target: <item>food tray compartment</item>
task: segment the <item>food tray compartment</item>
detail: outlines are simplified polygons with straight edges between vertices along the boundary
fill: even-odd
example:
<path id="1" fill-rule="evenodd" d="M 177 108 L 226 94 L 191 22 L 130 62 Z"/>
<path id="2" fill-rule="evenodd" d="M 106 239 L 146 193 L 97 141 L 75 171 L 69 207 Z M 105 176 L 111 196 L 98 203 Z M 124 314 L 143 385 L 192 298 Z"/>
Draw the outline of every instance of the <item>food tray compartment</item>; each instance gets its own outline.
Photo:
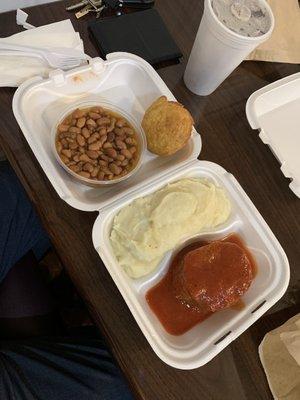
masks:
<path id="1" fill-rule="evenodd" d="M 124 298 L 141 329 L 158 356 L 169 365 L 183 369 L 189 369 L 199 367 L 207 362 L 244 331 L 280 298 L 286 290 L 289 279 L 289 268 L 287 259 L 280 245 L 265 222 L 233 176 L 217 165 L 209 162 L 195 160 L 190 164 L 162 177 L 156 181 L 137 190 L 101 212 L 96 221 L 93 228 L 93 243 Z M 187 238 L 172 251 L 167 254 L 157 269 L 149 275 L 137 280 L 131 279 L 118 264 L 113 254 L 109 239 L 113 219 L 117 212 L 136 198 L 144 196 L 154 192 L 169 183 L 187 177 L 203 177 L 208 178 L 226 190 L 231 201 L 232 211 L 229 220 L 215 229 L 206 231 L 192 238 Z M 228 309 L 214 314 L 181 336 L 174 336 L 167 333 L 155 315 L 150 309 L 145 299 L 145 295 L 148 289 L 154 286 L 167 272 L 171 258 L 183 245 L 198 238 L 202 240 L 213 240 L 227 236 L 232 233 L 237 233 L 243 240 L 253 255 L 258 266 L 257 274 L 249 290 L 243 297 L 245 307 L 241 310 Z"/>
<path id="2" fill-rule="evenodd" d="M 67 72 L 55 71 L 48 80 L 36 78 L 21 85 L 14 96 L 13 105 L 14 114 L 30 146 L 48 178 L 57 192 L 67 203 L 76 208 L 87 211 L 98 210 L 102 207 L 134 189 L 134 187 L 154 178 L 155 176 L 197 157 L 201 149 L 201 140 L 199 134 L 193 129 L 192 138 L 184 148 L 173 156 L 165 157 L 160 157 L 146 151 L 139 172 L 124 182 L 104 188 L 92 188 L 75 181 L 59 164 L 55 158 L 51 145 L 51 129 L 65 109 L 74 104 L 76 108 L 79 101 L 90 102 L 103 100 L 114 104 L 132 116 L 139 125 L 147 108 L 157 97 L 165 95 L 172 100 L 176 100 L 165 84 L 155 71 L 147 62 L 136 56 L 126 53 L 113 53 L 107 56 L 107 62 L 100 59 L 94 59 L 90 66 L 81 67 Z"/>

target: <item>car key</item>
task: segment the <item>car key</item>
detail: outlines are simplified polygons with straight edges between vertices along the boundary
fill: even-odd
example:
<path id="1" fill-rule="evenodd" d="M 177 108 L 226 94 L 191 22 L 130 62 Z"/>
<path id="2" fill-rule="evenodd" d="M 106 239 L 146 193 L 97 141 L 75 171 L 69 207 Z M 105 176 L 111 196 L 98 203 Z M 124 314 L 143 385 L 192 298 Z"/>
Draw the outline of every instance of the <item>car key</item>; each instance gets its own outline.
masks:
<path id="1" fill-rule="evenodd" d="M 99 9 L 102 5 L 102 0 L 88 0 L 89 4 L 92 5 L 95 10 Z"/>
<path id="2" fill-rule="evenodd" d="M 99 10 L 101 14 L 101 12 L 105 6 L 101 7 L 103 8 L 99 7 L 102 5 L 102 0 L 88 0 L 88 4 L 82 9 L 76 13 L 75 14 L 76 18 L 78 19 L 86 15 L 90 12 L 97 12 L 96 16 L 97 18 L 101 15 L 99 14 L 98 16 Z"/>
<path id="3" fill-rule="evenodd" d="M 76 18 L 78 19 L 86 15 L 92 10 L 94 9 L 92 5 L 91 4 L 87 4 L 86 6 L 79 11 L 75 13 Z"/>
<path id="4" fill-rule="evenodd" d="M 73 5 L 67 6 L 66 9 L 68 11 L 72 11 L 85 6 L 90 2 L 87 0 L 83 0 Z"/>
<path id="5" fill-rule="evenodd" d="M 81 10 L 83 14 L 82 16 L 85 15 L 85 10 L 86 12 L 88 8 L 85 7 L 89 5 L 90 4 L 94 9 L 99 8 L 102 4 L 102 0 L 83 0 L 73 5 L 71 5 L 67 7 L 66 8 L 67 11 L 72 11 L 82 7 L 84 8 Z"/>

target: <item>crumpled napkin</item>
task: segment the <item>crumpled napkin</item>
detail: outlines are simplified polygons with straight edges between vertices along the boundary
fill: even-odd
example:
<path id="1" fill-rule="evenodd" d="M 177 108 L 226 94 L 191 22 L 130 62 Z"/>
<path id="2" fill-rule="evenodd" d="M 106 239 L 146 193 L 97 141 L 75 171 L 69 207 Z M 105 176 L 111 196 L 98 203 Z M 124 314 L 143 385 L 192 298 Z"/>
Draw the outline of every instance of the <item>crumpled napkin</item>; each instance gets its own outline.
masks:
<path id="1" fill-rule="evenodd" d="M 266 334 L 262 342 L 259 347 L 259 355 L 266 374 L 271 391 L 275 399 L 282 400 L 300 400 L 300 315 L 299 313 L 281 326 Z"/>
<path id="2" fill-rule="evenodd" d="M 0 42 L 4 40 L 12 43 L 46 48 L 51 50 L 51 47 L 63 47 L 76 49 L 84 52 L 83 43 L 78 32 L 75 31 L 70 20 L 65 20 L 34 28 L 15 34 L 9 37 L 0 38 Z M 35 76 L 48 77 L 49 72 L 53 69 L 44 60 L 32 57 L 11 55 L 5 55 L 9 51 L 0 50 L 0 86 L 5 87 L 14 87 L 18 86 L 23 82 L 28 79 Z"/>

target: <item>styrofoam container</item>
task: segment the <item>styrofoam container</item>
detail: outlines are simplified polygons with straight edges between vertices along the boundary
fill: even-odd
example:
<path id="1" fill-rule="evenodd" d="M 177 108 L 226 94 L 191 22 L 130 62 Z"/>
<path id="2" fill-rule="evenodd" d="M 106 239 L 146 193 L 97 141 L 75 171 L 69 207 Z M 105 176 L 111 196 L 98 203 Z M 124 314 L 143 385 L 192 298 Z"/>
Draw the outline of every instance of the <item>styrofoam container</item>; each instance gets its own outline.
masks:
<path id="1" fill-rule="evenodd" d="M 168 364 L 181 369 L 189 369 L 198 367 L 206 363 L 243 332 L 252 324 L 284 294 L 289 280 L 289 268 L 287 259 L 284 252 L 268 226 L 233 176 L 225 171 L 222 167 L 213 163 L 195 160 L 189 164 L 170 172 L 154 182 L 140 188 L 119 202 L 100 211 L 93 228 L 93 243 L 144 334 L 159 357 Z M 172 252 L 168 253 L 157 269 L 149 275 L 137 280 L 131 280 L 120 267 L 113 254 L 109 239 L 113 218 L 120 209 L 135 199 L 150 194 L 164 186 L 168 183 L 185 177 L 203 177 L 211 179 L 216 184 L 224 188 L 229 196 L 232 206 L 232 212 L 231 217 L 227 222 L 211 231 L 203 232 L 192 239 L 211 240 L 222 238 L 234 232 L 238 234 L 244 241 L 256 260 L 258 267 L 258 272 L 250 288 L 243 297 L 245 308 L 238 311 L 229 309 L 216 313 L 181 336 L 174 336 L 167 333 L 150 309 L 145 299 L 145 295 L 148 289 L 155 285 L 167 272 Z M 175 251 L 183 245 L 180 243 Z"/>
<path id="2" fill-rule="evenodd" d="M 187 369 L 196 368 L 206 363 L 243 332 L 277 301 L 285 293 L 289 280 L 289 266 L 285 253 L 268 226 L 233 176 L 218 165 L 196 159 L 201 148 L 200 136 L 194 130 L 192 139 L 184 149 L 175 156 L 166 158 L 147 154 L 138 173 L 125 185 L 114 185 L 107 190 L 88 188 L 70 179 L 52 156 L 50 149 L 50 131 L 62 105 L 91 97 L 107 99 L 131 113 L 135 119 L 140 121 L 145 111 L 152 101 L 161 95 L 166 95 L 170 100 L 175 98 L 152 67 L 139 57 L 124 53 L 115 53 L 108 56 L 108 61 L 94 60 L 94 65 L 65 73 L 58 72 L 47 80 L 38 79 L 24 84 L 18 89 L 15 95 L 13 105 L 15 115 L 32 149 L 49 179 L 60 196 L 70 205 L 85 211 L 98 210 L 99 214 L 94 225 L 92 235 L 94 245 L 142 331 L 155 352 L 166 363 L 176 368 Z M 155 271 L 140 279 L 134 280 L 128 277 L 115 259 L 109 240 L 113 218 L 120 209 L 135 199 L 154 192 L 168 183 L 186 177 L 204 177 L 210 179 L 226 191 L 231 201 L 232 211 L 230 219 L 222 225 L 193 237 L 188 237 L 172 251 L 168 253 Z M 237 233 L 244 241 L 256 259 L 258 266 L 258 271 L 253 283 L 243 298 L 245 308 L 240 311 L 229 309 L 216 313 L 181 336 L 173 336 L 167 333 L 149 307 L 145 299 L 145 293 L 163 277 L 167 271 L 171 255 L 188 242 L 199 239 L 212 240 L 224 237 L 232 233 Z"/>
<path id="3" fill-rule="evenodd" d="M 247 117 L 252 129 L 256 129 L 260 130 L 259 136 L 263 142 L 268 145 L 281 164 L 281 170 L 286 178 L 290 178 L 291 182 L 289 186 L 296 196 L 300 198 L 300 138 L 299 131 L 300 119 L 299 115 L 300 103 L 300 73 L 297 73 L 272 83 L 260 89 L 252 94 L 247 101 L 246 110 Z"/>

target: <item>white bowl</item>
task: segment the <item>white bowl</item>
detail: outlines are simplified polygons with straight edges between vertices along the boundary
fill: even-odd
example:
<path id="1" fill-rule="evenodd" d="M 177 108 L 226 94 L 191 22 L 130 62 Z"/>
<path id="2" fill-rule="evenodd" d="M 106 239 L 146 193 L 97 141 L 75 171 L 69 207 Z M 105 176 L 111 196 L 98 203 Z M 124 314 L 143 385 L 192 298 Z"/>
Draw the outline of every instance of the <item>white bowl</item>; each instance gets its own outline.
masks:
<path id="1" fill-rule="evenodd" d="M 143 156 L 146 148 L 146 140 L 144 132 L 142 128 L 129 114 L 119 107 L 112 103 L 100 100 L 98 101 L 84 101 L 78 102 L 64 109 L 57 122 L 53 126 L 51 132 L 52 147 L 55 157 L 61 166 L 74 178 L 84 184 L 94 187 L 110 185 L 118 183 L 128 179 L 137 172 L 141 165 Z M 139 146 L 138 146 L 140 155 L 136 165 L 128 174 L 112 180 L 103 181 L 86 178 L 79 175 L 70 169 L 61 159 L 57 151 L 56 146 L 57 127 L 67 116 L 77 109 L 83 109 L 92 107 L 99 106 L 107 110 L 113 111 L 126 119 L 134 129 L 137 135 L 139 142 Z"/>

